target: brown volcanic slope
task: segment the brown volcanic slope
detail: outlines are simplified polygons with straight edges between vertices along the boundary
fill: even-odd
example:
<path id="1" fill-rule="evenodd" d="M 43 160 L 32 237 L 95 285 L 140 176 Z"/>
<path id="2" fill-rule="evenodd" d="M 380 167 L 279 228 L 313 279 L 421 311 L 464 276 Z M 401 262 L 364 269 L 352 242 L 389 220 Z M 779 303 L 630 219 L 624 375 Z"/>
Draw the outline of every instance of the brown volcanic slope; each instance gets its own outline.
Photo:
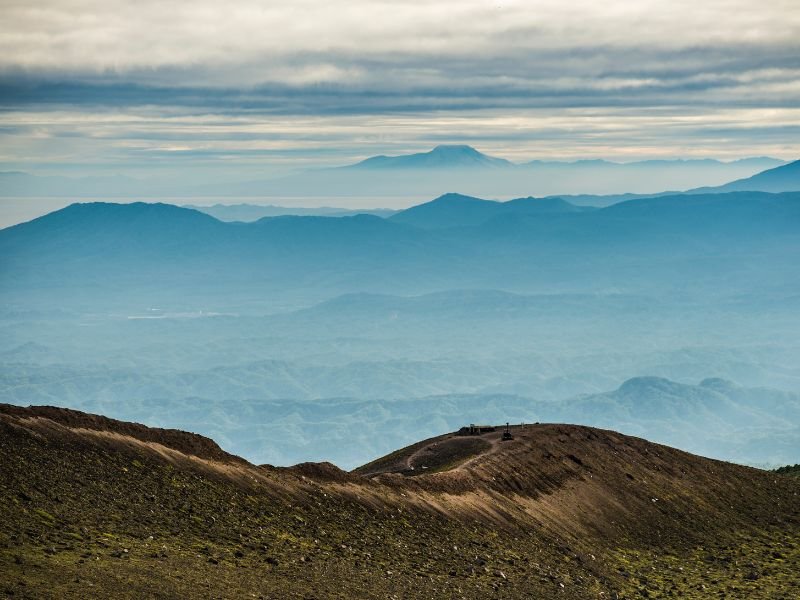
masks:
<path id="1" fill-rule="evenodd" d="M 0 593 L 16 598 L 483 598 L 616 598 L 662 597 L 795 598 L 800 594 L 800 481 L 794 478 L 706 459 L 609 431 L 566 425 L 539 425 L 514 428 L 515 440 L 501 443 L 498 432 L 472 439 L 446 435 L 421 442 L 348 474 L 329 464 L 307 464 L 285 469 L 252 465 L 221 450 L 214 442 L 193 434 L 149 428 L 62 409 L 0 406 Z"/>

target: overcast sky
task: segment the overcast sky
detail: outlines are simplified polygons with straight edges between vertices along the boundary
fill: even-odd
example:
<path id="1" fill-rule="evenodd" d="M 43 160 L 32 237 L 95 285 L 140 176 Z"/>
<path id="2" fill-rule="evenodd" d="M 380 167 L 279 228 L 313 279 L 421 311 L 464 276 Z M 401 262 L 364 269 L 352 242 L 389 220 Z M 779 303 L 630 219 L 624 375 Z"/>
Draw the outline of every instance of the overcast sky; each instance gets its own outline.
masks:
<path id="1" fill-rule="evenodd" d="M 652 157 L 711 157 L 730 159 L 764 154 L 791 160 L 800 157 L 800 11 L 797 0 L 646 0 L 485 2 L 473 0 L 429 2 L 376 0 L 259 2 L 74 0 L 0 1 L 0 170 L 84 174 L 105 172 L 230 179 L 315 166 L 349 163 L 373 154 L 421 151 L 443 142 L 469 143 L 486 152 L 519 161 L 537 158 L 605 158 L 622 161 Z"/>

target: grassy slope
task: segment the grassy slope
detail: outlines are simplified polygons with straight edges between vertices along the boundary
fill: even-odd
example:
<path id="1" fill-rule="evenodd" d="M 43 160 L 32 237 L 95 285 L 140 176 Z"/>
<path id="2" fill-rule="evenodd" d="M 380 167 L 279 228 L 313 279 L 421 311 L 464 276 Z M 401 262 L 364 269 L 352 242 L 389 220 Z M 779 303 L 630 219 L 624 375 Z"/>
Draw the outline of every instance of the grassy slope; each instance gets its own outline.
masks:
<path id="1" fill-rule="evenodd" d="M 181 443 L 179 434 L 145 436 L 133 429 L 117 436 L 114 422 L 66 424 L 0 408 L 0 573 L 1 593 L 22 598 L 148 597 L 379 598 L 484 597 L 541 598 L 638 597 L 643 590 L 651 596 L 779 598 L 796 597 L 800 576 L 799 510 L 794 496 L 800 489 L 794 480 L 691 456 L 631 438 L 584 428 L 545 426 L 532 432 L 535 443 L 522 439 L 474 468 L 411 478 L 390 475 L 368 480 L 323 466 L 288 469 L 259 468 L 216 453 L 213 446 Z M 194 449 L 197 456 L 170 448 Z"/>
<path id="2" fill-rule="evenodd" d="M 775 472 L 783 475 L 787 475 L 795 477 L 800 477 L 800 464 L 796 464 L 794 465 L 788 465 L 775 469 Z"/>

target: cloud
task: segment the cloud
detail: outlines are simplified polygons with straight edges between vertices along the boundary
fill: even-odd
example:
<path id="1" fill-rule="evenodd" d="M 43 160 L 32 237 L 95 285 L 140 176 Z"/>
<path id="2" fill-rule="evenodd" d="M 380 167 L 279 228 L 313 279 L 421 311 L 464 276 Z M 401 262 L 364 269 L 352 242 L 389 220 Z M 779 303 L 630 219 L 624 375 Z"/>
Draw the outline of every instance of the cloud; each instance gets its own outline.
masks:
<path id="1" fill-rule="evenodd" d="M 0 7 L 0 156 L 3 165 L 21 165 L 14 153 L 54 164 L 71 152 L 89 162 L 93 152 L 106 152 L 96 163 L 155 153 L 161 148 L 181 148 L 187 155 L 255 161 L 277 160 L 333 163 L 380 152 L 421 150 L 433 141 L 483 139 L 485 150 L 539 156 L 641 156 L 707 153 L 725 158 L 752 153 L 800 154 L 795 126 L 800 99 L 800 15 L 795 0 L 708 0 L 511 1 L 445 0 L 439 2 L 362 0 L 335 3 L 307 0 L 279 3 L 243 0 L 223 5 L 209 1 L 42 0 L 36 3 L 5 0 Z M 58 154 L 41 143 L 44 138 L 58 139 Z"/>
<path id="2" fill-rule="evenodd" d="M 221 7 L 213 1 L 42 0 L 36 3 L 5 1 L 0 29 L 0 71 L 66 78 L 117 78 L 129 83 L 193 87 L 252 88 L 271 85 L 295 87 L 330 84 L 345 88 L 385 90 L 444 86 L 503 84 L 520 87 L 557 76 L 596 88 L 595 82 L 625 90 L 640 81 L 661 81 L 705 73 L 744 73 L 777 64 L 796 68 L 800 22 L 795 0 L 774 0 L 766 4 L 751 0 L 712 0 L 701 3 L 687 0 L 612 0 L 605 2 L 546 0 L 497 3 L 471 0 L 429 2 L 357 0 L 341 3 L 301 0 L 283 4 L 244 0 Z"/>

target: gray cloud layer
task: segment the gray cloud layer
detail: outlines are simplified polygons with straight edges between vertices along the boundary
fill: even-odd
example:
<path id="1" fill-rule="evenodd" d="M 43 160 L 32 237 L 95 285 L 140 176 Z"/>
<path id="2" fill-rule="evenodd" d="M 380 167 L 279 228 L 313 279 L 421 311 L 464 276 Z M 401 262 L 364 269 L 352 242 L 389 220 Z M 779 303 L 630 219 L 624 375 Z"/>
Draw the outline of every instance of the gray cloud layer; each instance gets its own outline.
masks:
<path id="1" fill-rule="evenodd" d="M 256 162 L 304 159 L 311 164 L 327 164 L 378 152 L 416 150 L 441 140 L 481 140 L 481 148 L 515 158 L 597 156 L 613 158 L 701 154 L 725 157 L 770 153 L 789 158 L 800 154 L 797 132 L 800 85 L 800 15 L 795 0 L 713 0 L 702 2 L 684 0 L 487 2 L 472 0 L 430 2 L 357 0 L 337 3 L 303 0 L 288 3 L 241 1 L 225 5 L 205 0 L 187 2 L 48 0 L 31 3 L 3 0 L 0 11 L 0 163 L 10 167 L 33 163 L 144 166 L 159 152 Z"/>

